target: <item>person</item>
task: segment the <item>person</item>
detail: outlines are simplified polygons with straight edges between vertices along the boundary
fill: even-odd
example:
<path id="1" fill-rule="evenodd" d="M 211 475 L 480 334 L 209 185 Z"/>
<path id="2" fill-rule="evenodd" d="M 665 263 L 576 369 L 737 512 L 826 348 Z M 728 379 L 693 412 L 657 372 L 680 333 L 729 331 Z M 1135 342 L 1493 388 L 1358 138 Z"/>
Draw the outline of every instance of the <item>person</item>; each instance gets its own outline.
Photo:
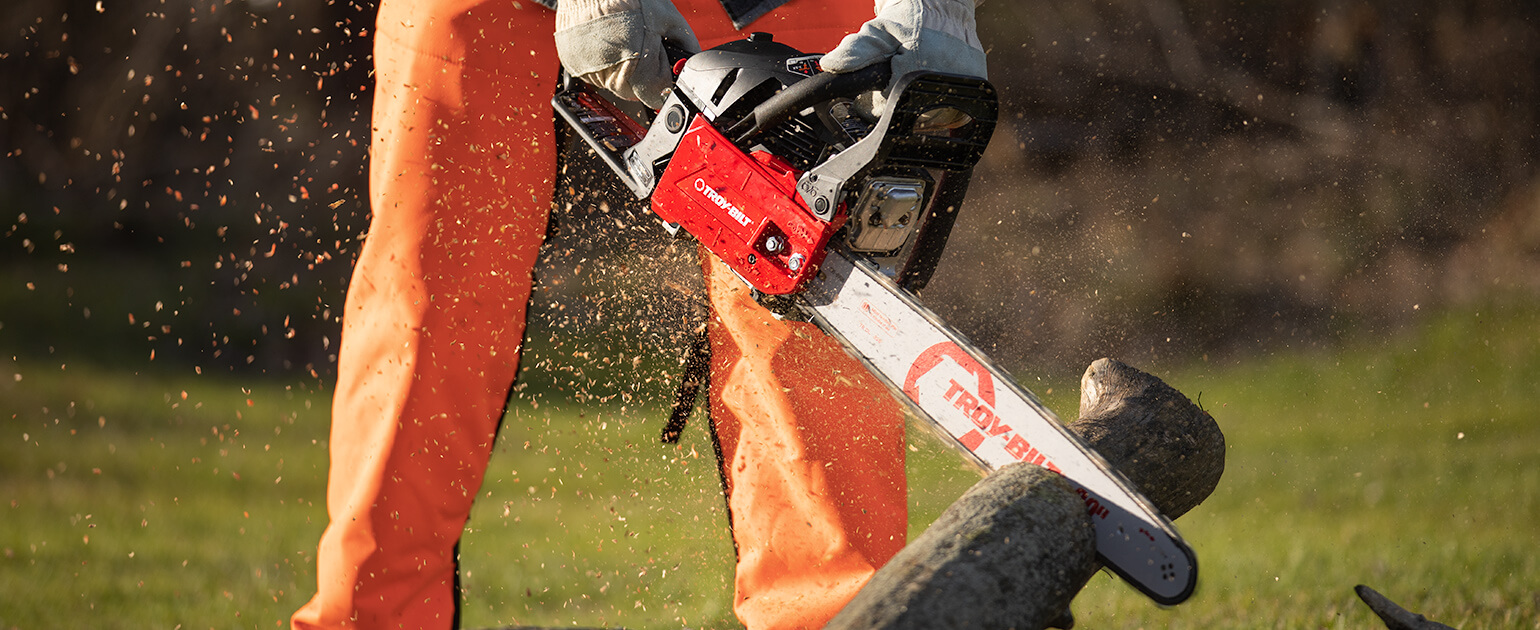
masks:
<path id="1" fill-rule="evenodd" d="M 833 50 L 823 63 L 830 71 L 848 71 L 892 57 L 895 68 L 933 67 L 983 76 L 983 53 L 973 32 L 973 0 L 878 0 L 877 4 L 789 0 L 563 0 L 558 10 L 519 0 L 383 0 L 377 17 L 370 173 L 371 222 L 346 297 L 330 438 L 326 526 L 317 549 L 317 593 L 291 617 L 292 628 L 458 628 L 458 542 L 485 471 L 517 370 L 532 277 L 553 194 L 557 149 L 549 100 L 557 85 L 557 58 L 573 73 L 655 106 L 668 82 L 661 41 L 710 46 L 745 37 L 749 26 L 803 51 Z M 708 327 L 713 359 L 709 406 L 721 442 L 732 530 L 738 552 L 733 610 L 748 629 L 821 627 L 905 541 L 907 523 L 902 421 L 897 404 L 862 366 L 809 324 L 776 320 L 725 267 L 707 254 L 702 264 L 712 315 Z"/>

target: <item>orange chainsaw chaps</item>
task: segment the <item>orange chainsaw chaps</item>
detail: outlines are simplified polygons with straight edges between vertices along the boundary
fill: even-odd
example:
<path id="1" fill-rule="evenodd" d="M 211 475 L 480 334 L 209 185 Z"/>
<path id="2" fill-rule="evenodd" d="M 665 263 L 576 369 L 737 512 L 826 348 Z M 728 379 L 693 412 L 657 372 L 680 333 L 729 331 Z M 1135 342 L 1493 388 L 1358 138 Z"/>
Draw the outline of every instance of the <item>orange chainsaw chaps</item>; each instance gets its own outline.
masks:
<path id="1" fill-rule="evenodd" d="M 823 627 L 906 542 L 907 516 L 903 417 L 898 403 L 859 362 L 845 353 L 834 340 L 810 324 L 777 320 L 752 300 L 749 289 L 726 266 L 702 248 L 701 258 L 713 314 L 709 327 L 712 350 L 710 409 L 722 446 L 734 540 L 739 554 L 735 583 L 734 612 L 749 630 Z M 835 2 L 795 0 L 758 19 L 745 30 L 769 32 L 780 42 L 806 52 L 826 52 L 872 17 L 871 3 L 858 0 Z M 734 29 L 717 0 L 678 0 L 677 4 L 706 49 L 746 36 Z"/>
<path id="2" fill-rule="evenodd" d="M 717 428 L 728 481 L 730 518 L 739 555 L 734 611 L 749 628 L 819 628 L 835 615 L 883 564 L 905 545 L 907 526 L 904 431 L 898 403 L 862 365 L 811 324 L 778 320 L 754 303 L 749 290 L 727 266 L 701 250 L 714 317 L 708 326 L 712 348 L 712 416 Z"/>
<path id="3" fill-rule="evenodd" d="M 455 13 L 434 13 L 421 2 L 385 2 L 379 15 L 375 44 L 376 79 L 370 170 L 371 223 L 347 295 L 332 415 L 327 503 L 330 522 L 317 549 L 318 594 L 291 619 L 294 628 L 449 628 L 455 615 L 455 549 L 489 459 L 496 429 L 516 370 L 532 276 L 552 196 L 556 144 L 547 100 L 556 87 L 557 68 L 531 74 L 528 59 L 554 59 L 553 14 L 545 10 L 517 10 L 509 2 L 488 2 L 466 15 L 461 0 Z M 512 19 L 536 35 L 508 38 L 505 24 Z"/>
<path id="4" fill-rule="evenodd" d="M 449 628 L 456 621 L 456 547 L 487 465 L 499 419 L 516 372 L 531 278 L 552 197 L 556 150 L 550 101 L 557 79 L 553 13 L 537 5 L 496 0 L 385 0 L 379 11 L 375 45 L 376 81 L 370 171 L 371 224 L 347 294 L 332 417 L 327 501 L 329 520 L 317 554 L 318 593 L 291 619 L 293 628 Z M 906 529 L 901 417 L 892 398 L 827 338 L 808 325 L 776 322 L 742 291 L 714 291 L 713 343 L 719 355 L 712 407 L 723 427 L 736 541 L 740 552 L 735 609 L 749 629 L 822 626 L 903 543 Z M 752 25 L 804 50 L 825 51 L 871 16 L 870 3 L 858 0 L 831 7 L 812 0 L 794 0 Z M 739 38 L 716 0 L 678 1 L 706 47 Z"/>

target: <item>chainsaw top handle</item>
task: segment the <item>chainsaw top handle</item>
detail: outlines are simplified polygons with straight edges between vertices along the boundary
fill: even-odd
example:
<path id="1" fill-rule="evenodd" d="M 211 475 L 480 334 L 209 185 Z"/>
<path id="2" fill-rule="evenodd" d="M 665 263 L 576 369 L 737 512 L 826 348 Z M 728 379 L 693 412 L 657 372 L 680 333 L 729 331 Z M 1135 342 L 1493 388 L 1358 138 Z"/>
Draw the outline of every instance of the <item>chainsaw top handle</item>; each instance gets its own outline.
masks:
<path id="1" fill-rule="evenodd" d="M 848 73 L 823 72 L 788 86 L 758 105 L 747 115 L 724 133 L 741 146 L 764 130 L 771 129 L 810 106 L 838 98 L 853 98 L 862 93 L 881 89 L 887 86 L 891 77 L 891 64 L 885 61 Z"/>

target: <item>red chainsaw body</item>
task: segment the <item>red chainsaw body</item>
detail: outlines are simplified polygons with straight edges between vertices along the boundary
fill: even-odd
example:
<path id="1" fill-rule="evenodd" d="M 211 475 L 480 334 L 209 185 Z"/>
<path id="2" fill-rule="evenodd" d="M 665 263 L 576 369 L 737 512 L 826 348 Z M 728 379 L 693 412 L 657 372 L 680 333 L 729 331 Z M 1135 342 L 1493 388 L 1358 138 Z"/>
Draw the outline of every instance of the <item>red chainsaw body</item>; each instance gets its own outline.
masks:
<path id="1" fill-rule="evenodd" d="M 794 190 L 800 173 L 778 157 L 762 151 L 742 152 L 700 115 L 696 115 L 662 174 L 652 196 L 653 209 L 663 220 L 681 225 L 751 285 L 765 294 L 784 295 L 797 292 L 814 276 L 825 255 L 828 241 L 844 222 L 844 213 L 838 213 L 832 222 L 818 219 Z"/>

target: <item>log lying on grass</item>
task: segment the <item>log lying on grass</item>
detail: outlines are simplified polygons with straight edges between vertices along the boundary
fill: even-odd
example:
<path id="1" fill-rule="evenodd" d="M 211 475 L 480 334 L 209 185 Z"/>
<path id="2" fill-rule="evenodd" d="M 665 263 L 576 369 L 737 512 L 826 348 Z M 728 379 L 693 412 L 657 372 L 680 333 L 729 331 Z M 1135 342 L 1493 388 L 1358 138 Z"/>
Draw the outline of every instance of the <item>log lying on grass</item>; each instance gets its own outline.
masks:
<path id="1" fill-rule="evenodd" d="M 1070 628 L 1069 603 L 1100 567 L 1094 552 L 1094 530 L 1081 498 L 1058 476 L 1036 466 L 1017 464 L 1000 469 L 965 493 L 928 529 L 883 567 L 826 628 L 846 630 L 933 628 Z M 1118 469 L 1162 511 L 1173 519 L 1194 507 L 1214 491 L 1224 467 L 1224 437 L 1211 416 L 1157 378 L 1113 360 L 1101 359 L 1091 365 L 1083 376 L 1080 418 L 1069 426 Z"/>
<path id="2" fill-rule="evenodd" d="M 1040 628 L 1062 617 L 1073 594 L 1097 571 L 1093 528 L 1083 501 L 1061 477 L 1040 467 L 1022 463 L 1002 468 L 969 490 L 926 530 L 883 567 L 825 629 L 857 630 L 911 628 Z"/>

